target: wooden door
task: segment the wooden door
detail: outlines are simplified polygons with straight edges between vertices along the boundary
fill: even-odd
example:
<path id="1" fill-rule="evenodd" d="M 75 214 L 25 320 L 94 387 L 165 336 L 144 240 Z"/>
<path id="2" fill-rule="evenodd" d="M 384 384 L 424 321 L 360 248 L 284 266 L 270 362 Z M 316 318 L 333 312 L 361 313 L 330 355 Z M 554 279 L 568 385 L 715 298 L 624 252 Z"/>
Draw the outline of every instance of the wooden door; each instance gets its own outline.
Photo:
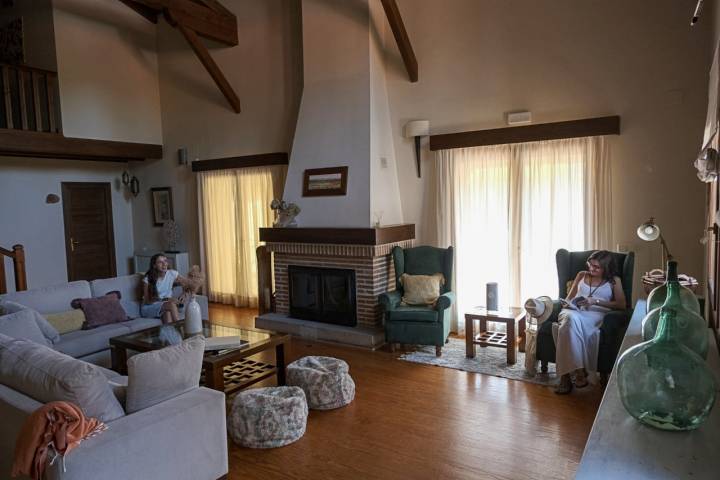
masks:
<path id="1" fill-rule="evenodd" d="M 62 189 L 68 281 L 116 277 L 116 268 L 110 183 L 89 183 L 62 182 Z"/>

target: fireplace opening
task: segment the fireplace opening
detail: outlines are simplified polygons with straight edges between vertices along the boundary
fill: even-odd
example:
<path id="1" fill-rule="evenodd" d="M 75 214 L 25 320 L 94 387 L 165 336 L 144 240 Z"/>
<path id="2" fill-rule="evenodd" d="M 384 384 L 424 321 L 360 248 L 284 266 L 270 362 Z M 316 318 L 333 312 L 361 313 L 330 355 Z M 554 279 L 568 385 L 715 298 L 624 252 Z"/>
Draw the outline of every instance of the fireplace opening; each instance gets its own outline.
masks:
<path id="1" fill-rule="evenodd" d="M 290 316 L 296 318 L 348 326 L 356 326 L 357 322 L 356 308 L 355 271 L 348 269 L 323 268 L 288 265 Z"/>

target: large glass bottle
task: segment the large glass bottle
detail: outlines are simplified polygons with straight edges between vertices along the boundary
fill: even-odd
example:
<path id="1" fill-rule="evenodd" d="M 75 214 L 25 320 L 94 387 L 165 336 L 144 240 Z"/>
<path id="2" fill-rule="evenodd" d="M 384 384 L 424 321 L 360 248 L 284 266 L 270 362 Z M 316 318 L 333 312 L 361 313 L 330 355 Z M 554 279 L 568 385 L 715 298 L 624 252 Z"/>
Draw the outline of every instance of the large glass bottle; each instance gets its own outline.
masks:
<path id="1" fill-rule="evenodd" d="M 651 310 L 642 321 L 642 332 L 643 340 L 647 341 L 655 337 L 661 313 L 662 308 L 666 306 L 676 309 L 677 338 L 679 342 L 683 344 L 705 359 L 707 358 L 708 346 L 708 325 L 704 318 L 688 308 L 687 303 L 682 301 L 682 292 L 677 273 L 677 261 L 668 261 L 668 272 L 666 285 L 668 294 L 664 306 Z M 672 300 L 671 304 L 667 303 Z"/>
<path id="2" fill-rule="evenodd" d="M 667 297 L 667 287 L 671 277 L 671 264 L 674 264 L 674 280 L 678 281 L 677 272 L 677 262 L 672 261 L 668 261 L 667 268 L 667 273 L 666 283 L 657 287 L 650 292 L 647 301 L 647 312 L 659 308 L 664 304 Z M 699 300 L 692 290 L 684 286 L 680 285 L 680 298 L 683 305 L 697 314 L 702 316 Z"/>
<path id="3" fill-rule="evenodd" d="M 715 401 L 716 391 L 714 378 L 703 359 L 697 354 L 679 341 L 678 308 L 679 300 L 679 289 L 671 287 L 668 291 L 668 298 L 660 311 L 660 319 L 656 335 L 653 339 L 639 344 L 627 350 L 619 359 L 617 368 L 619 393 L 623 404 L 627 411 L 640 422 L 659 429 L 677 431 L 697 429 L 709 415 Z"/>

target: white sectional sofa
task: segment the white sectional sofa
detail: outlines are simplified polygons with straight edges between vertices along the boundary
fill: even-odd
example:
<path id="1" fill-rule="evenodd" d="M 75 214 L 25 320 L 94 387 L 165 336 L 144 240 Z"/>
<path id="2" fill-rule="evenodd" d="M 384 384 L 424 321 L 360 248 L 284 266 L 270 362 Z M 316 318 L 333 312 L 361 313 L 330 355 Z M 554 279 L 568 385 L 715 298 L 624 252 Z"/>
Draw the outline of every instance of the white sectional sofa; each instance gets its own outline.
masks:
<path id="1" fill-rule="evenodd" d="M 110 367 L 110 353 L 108 340 L 113 337 L 159 325 L 161 321 L 155 318 L 141 318 L 140 313 L 141 274 L 135 274 L 120 277 L 88 281 L 79 281 L 0 295 L 0 299 L 16 302 L 36 310 L 42 314 L 60 313 L 71 309 L 70 303 L 73 299 L 80 298 L 100 297 L 112 291 L 119 291 L 122 297 L 120 302 L 131 320 L 125 322 L 101 326 L 90 330 L 78 330 L 61 335 L 59 340 L 53 344 L 53 348 L 68 355 L 105 367 Z M 201 307 L 203 319 L 208 320 L 208 309 L 207 296 L 197 295 L 197 300 Z M 179 295 L 180 289 L 176 287 L 175 294 Z"/>

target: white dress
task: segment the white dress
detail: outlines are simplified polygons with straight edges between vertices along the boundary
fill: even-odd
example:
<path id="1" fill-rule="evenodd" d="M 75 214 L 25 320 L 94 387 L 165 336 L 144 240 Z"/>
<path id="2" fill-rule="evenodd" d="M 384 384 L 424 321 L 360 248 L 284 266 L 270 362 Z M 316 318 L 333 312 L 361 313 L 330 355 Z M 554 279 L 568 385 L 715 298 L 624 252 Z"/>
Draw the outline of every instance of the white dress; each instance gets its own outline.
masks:
<path id="1" fill-rule="evenodd" d="M 578 369 L 584 368 L 589 372 L 596 372 L 600 333 L 599 328 L 605 315 L 610 309 L 599 306 L 590 306 L 588 310 L 578 310 L 564 309 L 560 311 L 558 323 L 553 325 L 553 335 L 556 346 L 556 370 L 558 375 L 568 374 Z M 592 297 L 609 302 L 612 298 L 612 286 L 610 282 L 606 282 L 597 287 L 590 287 L 583 278 L 579 283 L 576 296 Z"/>

